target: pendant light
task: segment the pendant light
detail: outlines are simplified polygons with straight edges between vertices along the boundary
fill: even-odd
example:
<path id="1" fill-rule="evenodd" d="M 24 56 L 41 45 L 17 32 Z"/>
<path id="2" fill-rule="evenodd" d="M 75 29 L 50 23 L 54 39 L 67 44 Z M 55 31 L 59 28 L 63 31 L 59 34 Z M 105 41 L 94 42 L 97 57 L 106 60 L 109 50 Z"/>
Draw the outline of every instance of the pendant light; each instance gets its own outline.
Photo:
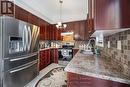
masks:
<path id="1" fill-rule="evenodd" d="M 65 29 L 67 26 L 67 24 L 63 24 L 62 21 L 62 8 L 63 0 L 59 0 L 60 6 L 60 20 L 56 25 L 57 29 Z"/>

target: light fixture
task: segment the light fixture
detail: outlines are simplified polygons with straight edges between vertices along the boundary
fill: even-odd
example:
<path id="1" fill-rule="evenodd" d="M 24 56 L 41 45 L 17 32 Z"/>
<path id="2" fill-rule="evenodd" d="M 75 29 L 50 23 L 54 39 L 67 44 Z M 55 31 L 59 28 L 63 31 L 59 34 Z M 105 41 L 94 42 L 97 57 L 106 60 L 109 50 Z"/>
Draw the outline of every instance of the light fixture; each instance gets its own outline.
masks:
<path id="1" fill-rule="evenodd" d="M 60 20 L 56 25 L 57 28 L 60 29 L 65 29 L 67 26 L 67 24 L 63 24 L 62 21 L 62 8 L 63 0 L 59 0 L 60 6 Z"/>

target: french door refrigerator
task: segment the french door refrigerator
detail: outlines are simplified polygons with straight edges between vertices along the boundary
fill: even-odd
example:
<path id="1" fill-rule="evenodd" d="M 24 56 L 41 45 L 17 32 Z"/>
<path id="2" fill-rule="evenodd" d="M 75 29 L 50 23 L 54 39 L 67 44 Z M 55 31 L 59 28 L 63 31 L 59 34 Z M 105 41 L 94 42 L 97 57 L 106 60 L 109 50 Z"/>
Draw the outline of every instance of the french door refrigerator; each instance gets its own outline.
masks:
<path id="1" fill-rule="evenodd" d="M 5 16 L 1 16 L 3 17 L 0 17 L 0 87 L 23 87 L 33 79 L 37 76 L 38 72 L 38 50 L 39 44 L 39 27 L 16 19 L 12 17 Z"/>

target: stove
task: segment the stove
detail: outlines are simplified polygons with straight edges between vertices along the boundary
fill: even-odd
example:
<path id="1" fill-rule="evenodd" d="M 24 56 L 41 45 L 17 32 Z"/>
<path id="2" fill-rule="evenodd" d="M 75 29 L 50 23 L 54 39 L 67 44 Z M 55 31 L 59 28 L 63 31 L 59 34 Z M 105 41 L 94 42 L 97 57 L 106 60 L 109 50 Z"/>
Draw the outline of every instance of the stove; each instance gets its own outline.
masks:
<path id="1" fill-rule="evenodd" d="M 62 45 L 62 49 L 61 47 L 58 51 L 59 55 L 59 60 L 66 61 L 70 61 L 72 59 L 73 55 L 73 49 L 71 49 L 75 46 L 73 45 Z"/>

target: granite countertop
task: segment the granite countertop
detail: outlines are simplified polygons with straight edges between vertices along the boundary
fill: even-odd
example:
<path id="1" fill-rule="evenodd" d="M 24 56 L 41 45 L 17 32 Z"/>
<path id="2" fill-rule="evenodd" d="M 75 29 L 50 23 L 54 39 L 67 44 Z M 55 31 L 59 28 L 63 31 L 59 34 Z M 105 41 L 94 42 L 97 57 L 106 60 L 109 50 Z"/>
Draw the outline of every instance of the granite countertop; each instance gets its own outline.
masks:
<path id="1" fill-rule="evenodd" d="M 43 48 L 39 50 L 41 51 L 51 49 L 57 49 L 55 48 L 60 49 L 62 47 L 49 47 L 47 48 Z M 78 48 L 71 48 L 74 49 L 80 49 Z"/>
<path id="2" fill-rule="evenodd" d="M 51 47 L 47 48 L 43 48 L 39 50 L 42 51 L 50 49 L 59 49 L 56 47 Z"/>
<path id="3" fill-rule="evenodd" d="M 121 65 L 114 66 L 111 62 L 112 61 L 105 58 L 95 55 L 89 54 L 85 55 L 80 53 L 80 49 L 77 54 L 74 57 L 65 68 L 65 71 L 74 73 L 88 76 L 99 78 L 103 79 L 108 80 L 114 81 L 122 83 L 130 84 L 130 74 L 129 76 L 125 75 L 121 72 L 120 73 L 120 69 Z"/>

